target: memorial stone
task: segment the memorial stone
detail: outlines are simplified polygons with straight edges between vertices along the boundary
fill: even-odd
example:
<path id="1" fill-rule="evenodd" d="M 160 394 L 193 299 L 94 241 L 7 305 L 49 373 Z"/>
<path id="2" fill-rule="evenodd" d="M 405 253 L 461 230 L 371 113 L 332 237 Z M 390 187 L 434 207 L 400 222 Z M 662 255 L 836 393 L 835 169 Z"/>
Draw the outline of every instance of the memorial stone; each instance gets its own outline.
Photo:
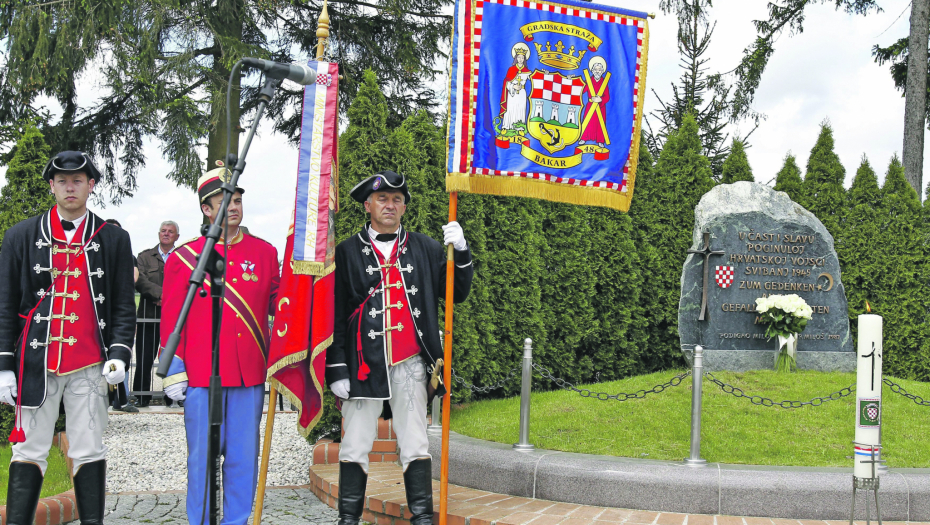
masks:
<path id="1" fill-rule="evenodd" d="M 696 344 L 704 346 L 704 364 L 707 369 L 741 371 L 756 369 L 772 369 L 778 344 L 776 339 L 765 339 L 765 327 L 755 309 L 755 298 L 776 294 L 798 294 L 813 308 L 813 317 L 799 337 L 796 360 L 799 368 L 829 371 L 851 371 L 855 369 L 855 359 L 846 298 L 832 236 L 815 216 L 783 193 L 753 182 L 737 182 L 717 186 L 702 197 L 696 209 L 692 246 L 683 268 L 679 320 L 679 332 L 682 349 L 688 357 Z"/>

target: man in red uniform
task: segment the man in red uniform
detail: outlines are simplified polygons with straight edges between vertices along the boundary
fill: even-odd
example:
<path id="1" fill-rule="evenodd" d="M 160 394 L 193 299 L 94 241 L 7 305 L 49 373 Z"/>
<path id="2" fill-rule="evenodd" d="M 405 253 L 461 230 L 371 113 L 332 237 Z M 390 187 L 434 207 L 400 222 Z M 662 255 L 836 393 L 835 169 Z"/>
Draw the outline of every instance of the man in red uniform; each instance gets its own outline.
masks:
<path id="1" fill-rule="evenodd" d="M 22 410 L 10 439 L 13 444 L 7 495 L 7 523 L 11 525 L 33 524 L 60 404 L 65 406 L 76 501 L 82 524 L 102 524 L 105 505 L 106 448 L 102 438 L 107 425 L 107 383 L 118 386 L 124 378 L 135 328 L 132 257 L 128 233 L 86 210 L 86 202 L 100 176 L 87 154 L 70 150 L 54 155 L 42 173 L 56 199 L 56 206 L 41 215 L 20 222 L 6 232 L 0 252 L 0 403 L 15 404 Z"/>
<path id="2" fill-rule="evenodd" d="M 219 362 L 224 412 L 220 452 L 223 456 L 223 524 L 244 525 L 250 515 L 257 482 L 259 444 L 259 426 L 263 408 L 269 328 L 268 320 L 280 280 L 277 252 L 268 242 L 243 232 L 239 227 L 243 217 L 242 188 L 237 188 L 229 205 L 225 231 L 229 234 L 227 253 L 222 238 L 216 246 L 217 251 L 226 257 L 226 289 L 222 315 Z M 198 294 L 193 303 L 176 353 L 163 384 L 166 395 L 176 401 L 185 400 L 185 423 L 189 455 L 187 509 L 189 523 L 199 524 L 205 521 L 205 489 L 208 462 L 207 449 L 209 440 L 208 389 L 212 368 L 212 299 Z M 206 241 L 204 236 L 178 246 L 166 263 L 162 292 L 161 340 L 166 341 L 173 330 L 188 290 L 190 277 Z M 221 167 L 204 174 L 197 183 L 202 213 L 214 224 L 218 215 L 222 199 L 221 184 L 232 176 L 228 169 Z"/>

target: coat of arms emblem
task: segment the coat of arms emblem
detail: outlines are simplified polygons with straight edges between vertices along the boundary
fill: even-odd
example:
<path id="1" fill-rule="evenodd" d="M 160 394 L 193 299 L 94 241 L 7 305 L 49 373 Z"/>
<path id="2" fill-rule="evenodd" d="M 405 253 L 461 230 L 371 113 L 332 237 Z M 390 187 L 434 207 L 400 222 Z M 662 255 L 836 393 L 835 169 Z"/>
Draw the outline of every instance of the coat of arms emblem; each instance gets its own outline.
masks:
<path id="1" fill-rule="evenodd" d="M 727 289 L 726 288 L 730 287 L 735 277 L 735 268 L 731 266 L 718 266 L 715 267 L 715 281 L 719 287 Z"/>
<path id="2" fill-rule="evenodd" d="M 551 154 L 576 143 L 580 135 L 580 130 L 578 116 L 581 115 L 584 84 L 581 78 L 536 70 L 531 77 L 533 91 L 528 101 L 532 110 L 528 125 L 528 133 L 534 138 Z"/>
<path id="3" fill-rule="evenodd" d="M 512 64 L 509 68 L 502 87 L 499 115 L 494 120 L 496 147 L 507 149 L 513 144 L 519 144 L 524 157 L 542 166 L 559 169 L 571 168 L 581 164 L 584 154 L 593 154 L 594 161 L 608 160 L 610 140 L 607 130 L 610 73 L 605 58 L 597 55 L 586 57 L 589 52 L 595 51 L 600 39 L 588 32 L 587 37 L 592 44 L 586 49 L 567 46 L 560 40 L 555 43 L 534 43 L 538 65 L 556 70 L 539 68 L 531 70 L 528 63 L 533 53 L 525 42 L 517 42 L 511 49 Z M 531 35 L 524 40 L 532 41 L 532 32 L 545 30 L 535 28 L 535 23 L 521 28 Z M 554 155 L 572 145 L 570 156 Z M 581 73 L 570 73 L 580 69 Z"/>

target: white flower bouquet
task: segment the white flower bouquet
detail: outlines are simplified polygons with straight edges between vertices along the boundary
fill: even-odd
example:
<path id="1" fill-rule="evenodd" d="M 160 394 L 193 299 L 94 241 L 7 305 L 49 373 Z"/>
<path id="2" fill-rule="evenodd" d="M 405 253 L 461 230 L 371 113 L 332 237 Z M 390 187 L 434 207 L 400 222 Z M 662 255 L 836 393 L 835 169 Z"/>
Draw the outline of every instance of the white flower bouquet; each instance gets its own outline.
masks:
<path id="1" fill-rule="evenodd" d="M 775 369 L 780 372 L 790 372 L 796 368 L 795 353 L 798 334 L 804 330 L 813 313 L 812 309 L 803 298 L 795 294 L 788 295 L 772 295 L 756 299 L 756 309 L 766 326 L 766 338 L 778 337 L 780 351 L 776 354 Z"/>

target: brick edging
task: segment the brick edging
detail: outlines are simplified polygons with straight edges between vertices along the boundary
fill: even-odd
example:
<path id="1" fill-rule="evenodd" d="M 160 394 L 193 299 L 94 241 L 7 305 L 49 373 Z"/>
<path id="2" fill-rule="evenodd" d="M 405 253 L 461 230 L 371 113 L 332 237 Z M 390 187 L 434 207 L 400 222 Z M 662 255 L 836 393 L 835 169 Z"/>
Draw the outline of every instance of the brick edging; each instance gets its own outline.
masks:
<path id="1" fill-rule="evenodd" d="M 386 501 L 378 495 L 367 495 L 361 520 L 380 525 L 411 525 L 408 518 L 412 517 L 405 504 Z M 334 509 L 338 509 L 338 485 L 328 482 L 315 472 L 311 466 L 309 471 L 310 483 L 309 489 L 323 502 Z M 434 518 L 434 523 L 438 523 L 438 513 Z M 455 518 L 451 512 L 448 518 Z"/>
<path id="2" fill-rule="evenodd" d="M 34 525 L 58 525 L 79 519 L 74 492 L 73 489 L 54 496 L 40 499 L 37 508 Z M 59 432 L 53 439 L 53 445 L 58 446 L 65 457 L 68 469 L 73 478 L 73 462 L 68 456 L 68 441 L 65 432 Z M 0 525 L 6 525 L 6 505 L 0 505 Z"/>

